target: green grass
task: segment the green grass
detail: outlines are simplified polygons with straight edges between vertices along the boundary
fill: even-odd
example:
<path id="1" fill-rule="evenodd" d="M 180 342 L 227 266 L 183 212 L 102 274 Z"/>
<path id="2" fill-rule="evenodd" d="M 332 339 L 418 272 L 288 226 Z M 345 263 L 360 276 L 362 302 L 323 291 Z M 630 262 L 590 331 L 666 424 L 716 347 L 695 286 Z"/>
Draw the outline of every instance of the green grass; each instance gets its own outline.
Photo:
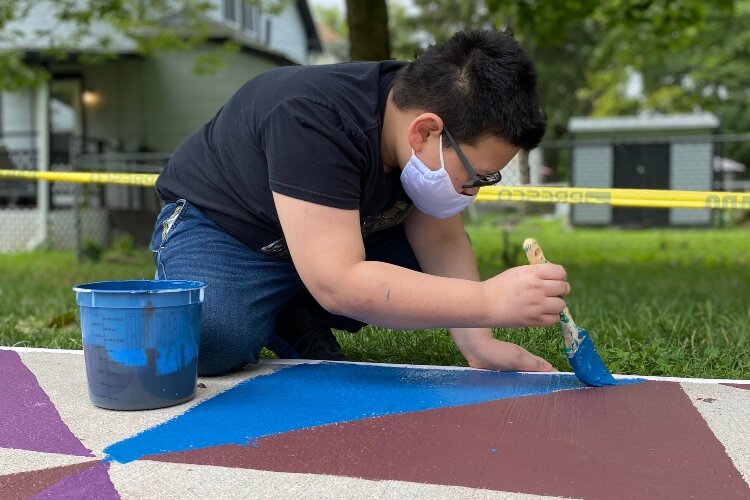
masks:
<path id="1" fill-rule="evenodd" d="M 538 239 L 550 261 L 564 264 L 573 290 L 567 302 L 576 321 L 589 331 L 600 354 L 612 372 L 638 374 L 720 378 L 750 378 L 750 236 L 747 229 L 669 230 L 622 231 L 611 229 L 569 229 L 557 221 L 531 219 L 513 226 L 490 216 L 472 223 L 468 229 L 484 278 L 500 272 L 509 266 L 526 263 L 520 246 L 526 236 Z M 108 262 L 107 253 L 102 263 L 77 263 L 71 253 L 53 252 L 0 255 L 0 344 L 63 348 L 82 347 L 72 284 L 95 280 L 149 278 L 153 272 L 150 256 L 145 250 L 126 262 Z M 357 334 L 336 332 L 347 355 L 356 360 L 416 364 L 466 365 L 445 329 L 406 332 L 367 327 Z M 497 337 L 517 343 L 552 362 L 558 369 L 569 371 L 558 327 L 529 329 L 496 329 Z"/>
<path id="2" fill-rule="evenodd" d="M 138 251 L 126 256 L 118 254 L 106 255 L 102 262 L 77 262 L 72 252 L 35 252 L 19 254 L 0 254 L 0 345 L 77 349 L 82 348 L 80 329 L 78 323 L 78 314 L 73 285 L 86 282 L 116 279 L 152 279 L 154 272 L 152 260 L 149 251 Z"/>

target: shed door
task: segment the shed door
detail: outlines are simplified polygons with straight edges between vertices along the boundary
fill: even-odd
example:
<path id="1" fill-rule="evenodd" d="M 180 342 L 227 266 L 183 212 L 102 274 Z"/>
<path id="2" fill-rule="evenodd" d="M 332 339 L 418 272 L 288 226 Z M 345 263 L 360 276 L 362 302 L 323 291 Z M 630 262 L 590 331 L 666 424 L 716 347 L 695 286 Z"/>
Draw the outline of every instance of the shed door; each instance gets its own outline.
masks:
<path id="1" fill-rule="evenodd" d="M 670 144 L 646 144 L 644 145 L 614 145 L 614 176 L 613 183 L 615 188 L 642 189 L 669 189 Z M 669 224 L 669 209 L 648 208 L 613 207 L 613 221 L 614 225 L 631 226 L 665 226 Z"/>

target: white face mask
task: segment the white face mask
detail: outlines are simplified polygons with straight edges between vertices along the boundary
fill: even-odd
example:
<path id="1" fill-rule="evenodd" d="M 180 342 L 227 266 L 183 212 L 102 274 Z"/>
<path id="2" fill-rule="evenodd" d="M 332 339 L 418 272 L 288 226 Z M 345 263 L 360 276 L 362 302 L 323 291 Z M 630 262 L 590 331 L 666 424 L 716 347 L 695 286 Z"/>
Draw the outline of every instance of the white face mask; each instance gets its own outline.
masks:
<path id="1" fill-rule="evenodd" d="M 452 216 L 460 212 L 472 202 L 476 195 L 472 196 L 462 194 L 456 191 L 449 175 L 445 168 L 443 155 L 442 138 L 441 134 L 440 139 L 440 170 L 430 170 L 416 155 L 413 149 L 411 158 L 401 173 L 400 179 L 406 193 L 411 199 L 419 210 L 426 214 L 442 219 Z"/>

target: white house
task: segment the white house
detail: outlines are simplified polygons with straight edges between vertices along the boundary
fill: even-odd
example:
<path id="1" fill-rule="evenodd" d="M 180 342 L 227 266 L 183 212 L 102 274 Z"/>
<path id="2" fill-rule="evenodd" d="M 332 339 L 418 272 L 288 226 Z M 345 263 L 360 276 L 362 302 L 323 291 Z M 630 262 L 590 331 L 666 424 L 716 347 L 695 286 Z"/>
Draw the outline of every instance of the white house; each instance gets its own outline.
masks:
<path id="1" fill-rule="evenodd" d="M 13 92 L 0 92 L 0 168 L 35 170 L 69 170 L 73 154 L 114 154 L 117 159 L 146 158 L 158 166 L 183 139 L 206 122 L 241 85 L 254 76 L 274 67 L 310 63 L 314 55 L 321 51 L 321 43 L 307 1 L 292 0 L 280 14 L 270 15 L 244 0 L 208 0 L 212 8 L 202 15 L 208 28 L 207 43 L 190 50 L 163 52 L 143 57 L 137 52 L 136 42 L 102 21 L 91 25 L 89 36 L 75 41 L 66 60 L 60 61 L 45 55 L 45 49 L 57 46 L 71 34 L 73 26 L 59 21 L 54 0 L 37 4 L 24 19 L 7 25 L 8 32 L 15 30 L 21 34 L 13 43 L 24 52 L 26 63 L 44 66 L 52 77 L 45 85 Z M 55 184 L 51 192 L 47 182 L 25 183 L 0 179 L 0 251 L 22 250 L 51 239 L 58 246 L 70 246 L 69 242 L 56 241 L 55 235 L 67 232 L 54 230 L 55 208 L 70 207 L 70 185 Z M 154 211 L 156 202 L 141 189 L 111 186 L 101 197 L 98 203 L 107 209 Z M 196 58 L 211 54 L 225 41 L 234 42 L 241 50 L 229 55 L 224 69 L 214 74 L 195 74 L 194 69 Z M 178 11 L 160 20 L 163 25 L 178 28 L 185 24 L 184 13 Z M 105 63 L 93 64 L 86 62 L 89 55 L 102 53 L 113 54 L 118 58 Z M 98 226 L 111 229 L 123 217 L 109 217 L 109 221 Z M 110 38 L 105 48 L 100 41 L 102 34 Z M 43 36 L 38 35 L 40 29 L 49 31 Z"/>

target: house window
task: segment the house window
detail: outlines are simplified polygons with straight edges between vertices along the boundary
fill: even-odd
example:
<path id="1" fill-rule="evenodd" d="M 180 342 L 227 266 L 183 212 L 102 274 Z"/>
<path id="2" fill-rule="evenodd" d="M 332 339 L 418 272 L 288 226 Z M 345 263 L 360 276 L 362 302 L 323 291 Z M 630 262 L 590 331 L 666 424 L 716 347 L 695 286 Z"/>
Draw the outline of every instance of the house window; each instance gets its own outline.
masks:
<path id="1" fill-rule="evenodd" d="M 259 6 L 251 1 L 245 0 L 223 0 L 223 17 L 225 21 L 234 28 L 244 32 L 249 36 L 253 38 L 260 39 L 261 35 L 261 19 Z"/>
<path id="2" fill-rule="evenodd" d="M 250 4 L 246 2 L 242 2 L 242 28 L 251 31 L 255 31 L 255 6 Z"/>
<path id="3" fill-rule="evenodd" d="M 236 22 L 236 0 L 224 0 L 223 2 L 224 14 L 224 18 L 229 21 Z"/>
<path id="4" fill-rule="evenodd" d="M 243 1 L 242 4 L 242 29 L 252 32 L 253 35 L 260 36 L 260 8 L 256 5 Z"/>

